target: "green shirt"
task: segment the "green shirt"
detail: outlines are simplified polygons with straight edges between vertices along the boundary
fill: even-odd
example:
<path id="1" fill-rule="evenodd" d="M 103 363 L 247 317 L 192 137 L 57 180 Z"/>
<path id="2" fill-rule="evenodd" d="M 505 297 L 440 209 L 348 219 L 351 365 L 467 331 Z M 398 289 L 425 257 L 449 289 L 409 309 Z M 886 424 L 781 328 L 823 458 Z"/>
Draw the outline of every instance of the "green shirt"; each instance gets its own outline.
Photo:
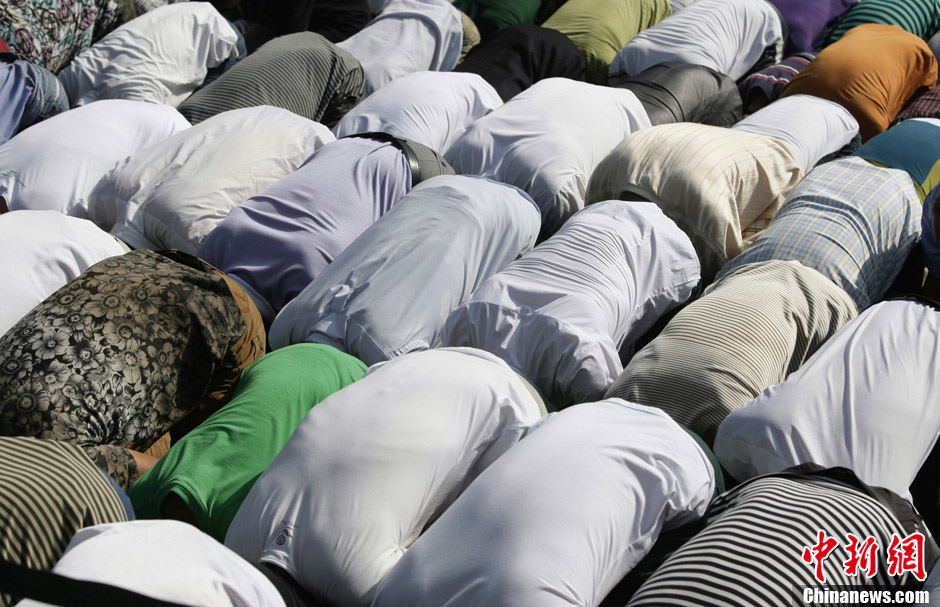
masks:
<path id="1" fill-rule="evenodd" d="M 239 507 L 258 477 L 272 462 L 309 411 L 326 397 L 361 378 L 367 368 L 362 362 L 329 346 L 301 343 L 280 349 L 262 357 L 244 371 L 231 401 L 175 444 L 165 456 L 133 485 L 129 495 L 138 518 L 160 518 L 163 501 L 171 491 L 178 495 L 193 514 L 200 529 L 222 542 Z"/>

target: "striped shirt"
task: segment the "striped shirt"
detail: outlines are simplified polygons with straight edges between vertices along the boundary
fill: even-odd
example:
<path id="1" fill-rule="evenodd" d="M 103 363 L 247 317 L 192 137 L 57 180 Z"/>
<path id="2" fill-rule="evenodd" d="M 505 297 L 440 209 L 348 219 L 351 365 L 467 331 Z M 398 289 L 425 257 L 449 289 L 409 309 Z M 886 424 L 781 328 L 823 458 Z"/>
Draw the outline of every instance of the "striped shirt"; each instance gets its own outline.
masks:
<path id="1" fill-rule="evenodd" d="M 765 101 L 769 103 L 777 99 L 789 82 L 815 58 L 815 53 L 800 53 L 784 59 L 779 63 L 749 75 L 738 84 L 738 89 L 743 102 L 747 107 L 753 95 L 763 95 Z"/>
<path id="2" fill-rule="evenodd" d="M 66 442 L 23 437 L 0 437 L 0 556 L 3 560 L 37 569 L 50 569 L 63 553 L 76 531 L 90 525 L 127 520 L 127 513 L 112 485 L 80 447 Z M 9 595 L 0 594 L 0 604 L 8 604 Z"/>
<path id="3" fill-rule="evenodd" d="M 709 282 L 727 261 L 744 250 L 744 231 L 763 214 L 772 216 L 803 174 L 789 149 L 775 138 L 743 131 L 690 123 L 660 125 L 638 131 L 625 138 L 595 169 L 587 186 L 586 203 L 636 196 L 654 202 L 688 234 L 701 259 L 703 281 Z"/>
<path id="4" fill-rule="evenodd" d="M 193 94 L 177 108 L 193 125 L 219 113 L 235 109 L 265 105 L 284 108 L 300 116 L 331 126 L 364 97 L 364 79 L 362 67 L 357 59 L 321 36 L 312 32 L 302 32 L 273 39 L 249 55 L 209 85 Z"/>
<path id="5" fill-rule="evenodd" d="M 756 397 L 767 387 L 781 382 L 807 359 L 841 326 L 856 315 L 855 305 L 845 292 L 819 273 L 796 262 L 771 261 L 745 266 L 715 282 L 702 297 L 679 312 L 656 338 L 636 354 L 605 395 L 663 409 L 681 425 L 701 436 L 710 444 L 719 425 L 730 412 Z"/>
<path id="6" fill-rule="evenodd" d="M 628 603 L 629 607 L 673 605 L 713 607 L 789 607 L 799 603 L 803 586 L 820 586 L 814 575 L 814 564 L 804 562 L 801 557 L 805 548 L 814 547 L 821 530 L 845 546 L 849 532 L 862 540 L 872 536 L 878 544 L 876 575 L 869 579 L 862 572 L 856 577 L 847 576 L 843 565 L 847 550 L 836 548 L 823 563 L 822 569 L 827 585 L 868 587 L 876 585 L 896 587 L 917 582 L 909 571 L 901 576 L 888 575 L 887 549 L 894 533 L 903 538 L 909 533 L 889 508 L 856 488 L 820 478 L 772 477 L 759 478 L 720 495 L 709 507 L 707 527 L 682 547 L 657 570 Z"/>
<path id="7" fill-rule="evenodd" d="M 849 30 L 859 25 L 870 23 L 899 26 L 911 33 L 926 40 L 940 29 L 940 0 L 860 0 L 857 4 L 848 10 L 840 21 L 826 33 L 817 48 L 820 49 L 838 40 Z"/>
<path id="8" fill-rule="evenodd" d="M 819 272 L 839 285 L 854 299 L 859 310 L 879 301 L 897 275 L 920 232 L 921 205 L 908 174 L 902 171 L 876 167 L 862 159 L 850 157 L 837 160 L 817 167 L 794 188 L 788 200 L 767 229 L 747 250 L 724 266 L 719 276 L 745 265 L 768 260 L 795 260 Z"/>

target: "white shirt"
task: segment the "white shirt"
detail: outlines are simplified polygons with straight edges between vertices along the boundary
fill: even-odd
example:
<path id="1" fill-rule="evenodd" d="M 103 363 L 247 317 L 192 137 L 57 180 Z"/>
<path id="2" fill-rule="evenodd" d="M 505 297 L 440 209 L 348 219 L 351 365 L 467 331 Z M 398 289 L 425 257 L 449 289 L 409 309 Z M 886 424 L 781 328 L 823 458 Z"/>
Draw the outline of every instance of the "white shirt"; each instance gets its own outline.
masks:
<path id="1" fill-rule="evenodd" d="M 189 524 L 170 520 L 138 520 L 85 527 L 75 534 L 64 554 L 51 571 L 69 578 L 106 584 L 162 600 L 201 607 L 282 607 L 284 602 L 273 584 L 251 565 L 216 540 Z M 29 600 L 18 603 L 18 607 L 36 607 L 47 604 Z"/>
<path id="2" fill-rule="evenodd" d="M 909 487 L 940 433 L 940 351 L 936 348 L 940 335 L 940 310 L 915 301 L 899 300 L 877 303 L 843 326 L 816 353 L 782 383 L 765 389 L 759 396 L 730 414 L 719 427 L 714 450 L 723 466 L 739 481 L 810 461 L 826 467 L 841 466 L 850 468 L 865 482 L 909 497 Z"/>
<path id="3" fill-rule="evenodd" d="M 127 99 L 176 106 L 188 97 L 205 78 L 208 68 L 212 68 L 237 55 L 237 33 L 209 2 L 182 2 L 162 6 L 127 22 L 76 56 L 58 76 L 67 93 L 72 107 L 103 99 Z"/>
<path id="4" fill-rule="evenodd" d="M 612 588 L 647 554 L 661 532 L 701 518 L 715 490 L 714 469 L 697 443 L 661 410 L 613 399 L 575 406 L 543 419 L 522 440 L 485 471 L 409 549 L 380 584 L 372 607 L 411 607 L 521 605 L 545 607 L 598 606 Z"/>
<path id="5" fill-rule="evenodd" d="M 89 214 L 94 221 L 135 248 L 152 249 L 179 249 L 194 255 L 205 237 L 233 208 L 295 170 L 320 146 L 335 139 L 327 127 L 280 108 L 260 106 L 221 113 L 161 143 L 131 155 L 105 176 L 90 195 Z"/>
<path id="6" fill-rule="evenodd" d="M 705 66 L 727 75 L 733 80 L 738 80 L 746 74 L 771 44 L 778 44 L 777 61 L 782 53 L 782 27 L 778 13 L 768 0 L 699 0 L 638 34 L 620 50 L 609 69 L 609 75 L 635 75 L 656 64 L 668 61 L 677 61 Z"/>
<path id="7" fill-rule="evenodd" d="M 59 114 L 30 127 L 0 146 L 0 195 L 6 199 L 10 210 L 53 210 L 79 217 L 87 217 L 87 196 L 100 179 L 120 161 L 136 151 L 154 145 L 191 126 L 174 108 L 136 101 L 107 100 Z"/>
<path id="8" fill-rule="evenodd" d="M 644 107 L 631 91 L 595 85 L 563 78 L 549 78 L 538 82 L 486 116 L 473 123 L 445 156 L 458 173 L 480 175 L 519 187 L 530 194 L 543 213 L 543 232 L 548 235 L 557 231 L 568 217 L 583 207 L 587 180 L 597 165 L 626 135 L 651 126 Z"/>
<path id="9" fill-rule="evenodd" d="M 423 144 L 443 155 L 459 136 L 475 121 L 500 106 L 502 102 L 496 90 L 479 75 L 470 73 L 421 71 L 398 78 L 366 98 L 351 110 L 334 126 L 333 131 L 337 138 L 357 133 L 372 132 L 385 132 Z"/>
<path id="10" fill-rule="evenodd" d="M 431 348 L 438 344 L 440 331 L 450 311 L 468 299 L 470 295 L 484 280 L 533 247 L 540 226 L 537 208 L 526 194 L 511 186 L 477 177 L 459 176 L 439 176 L 420 183 L 354 241 L 275 317 L 267 336 L 272 349 L 303 341 L 333 345 L 370 365 L 411 351 Z"/>
<path id="11" fill-rule="evenodd" d="M 700 278 L 698 257 L 688 237 L 652 203 L 611 201 L 591 205 L 574 215 L 556 234 L 482 284 L 467 303 L 457 307 L 446 320 L 441 340 L 444 345 L 477 347 L 497 355 L 528 379 L 555 408 L 598 400 L 622 370 L 619 351 L 626 344 L 628 348 L 665 313 L 688 299 Z"/>
<path id="12" fill-rule="evenodd" d="M 5 333 L 34 307 L 58 289 L 99 261 L 125 252 L 124 247 L 112 236 L 87 220 L 68 216 L 56 211 L 15 211 L 0 215 L 0 282 L 3 286 L 0 309 L 0 336 Z"/>
<path id="13" fill-rule="evenodd" d="M 808 95 L 794 95 L 778 99 L 740 121 L 731 128 L 774 137 L 779 140 L 788 148 L 804 174 L 808 173 L 823 157 L 839 150 L 850 142 L 859 132 L 858 122 L 844 107 L 832 101 Z"/>
<path id="14" fill-rule="evenodd" d="M 537 404 L 518 377 L 496 357 L 474 349 L 438 349 L 410 354 L 370 368 L 365 377 L 328 397 L 309 412 L 276 459 L 256 482 L 233 520 L 224 543 L 252 563 L 268 563 L 283 567 L 302 587 L 330 604 L 368 605 L 375 586 L 429 524 L 488 466 L 516 443 L 540 415 Z"/>
<path id="15" fill-rule="evenodd" d="M 463 27 L 459 11 L 446 0 L 391 0 L 377 17 L 372 20 L 366 27 L 337 45 L 350 53 L 360 61 L 364 71 L 366 96 L 395 79 L 419 71 L 451 71 L 460 57 L 463 40 Z"/>

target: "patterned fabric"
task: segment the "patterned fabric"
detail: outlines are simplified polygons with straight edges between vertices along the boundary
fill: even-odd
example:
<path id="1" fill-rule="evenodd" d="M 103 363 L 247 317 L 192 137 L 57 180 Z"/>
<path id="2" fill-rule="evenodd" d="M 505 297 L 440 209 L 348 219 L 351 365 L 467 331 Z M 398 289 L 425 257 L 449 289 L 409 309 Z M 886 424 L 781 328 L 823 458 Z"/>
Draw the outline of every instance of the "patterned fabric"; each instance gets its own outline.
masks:
<path id="1" fill-rule="evenodd" d="M 837 41 L 849 30 L 860 25 L 871 23 L 889 25 L 896 25 L 925 40 L 929 39 L 940 27 L 940 0 L 862 0 L 847 11 L 839 22 L 823 38 L 817 46 L 817 50 Z"/>
<path id="2" fill-rule="evenodd" d="M 753 97 L 764 98 L 760 100 L 765 104 L 772 102 L 780 96 L 787 84 L 815 58 L 815 53 L 804 52 L 788 57 L 779 63 L 754 73 L 748 76 L 738 84 L 738 89 L 745 107 L 750 108 L 752 103 L 758 103 L 752 100 Z"/>
<path id="3" fill-rule="evenodd" d="M 898 121 L 914 118 L 940 118 L 940 88 L 935 87 L 915 98 L 897 116 Z"/>
<path id="4" fill-rule="evenodd" d="M 57 73 L 67 65 L 73 57 L 117 27 L 135 16 L 133 0 L 35 0 L 7 2 L 0 13 L 0 38 L 4 39 L 19 56 Z"/>
<path id="5" fill-rule="evenodd" d="M 310 32 L 301 32 L 274 39 L 249 55 L 209 85 L 195 93 L 178 106 L 179 112 L 193 124 L 229 110 L 265 105 L 283 108 L 330 127 L 364 97 L 364 75 L 358 60 L 320 35 Z"/>
<path id="6" fill-rule="evenodd" d="M 729 413 L 756 397 L 767 387 L 781 382 L 801 365 L 840 327 L 858 313 L 854 303 L 844 291 L 820 273 L 797 262 L 770 261 L 745 266 L 715 282 L 702 297 L 681 310 L 658 336 L 636 354 L 605 395 L 664 410 L 682 426 L 694 432 L 711 444 L 719 425 Z"/>
<path id="7" fill-rule="evenodd" d="M 183 265 L 152 251 L 136 251 L 101 261 L 49 297 L 15 325 L 0 340 L 0 434 L 38 437 L 77 443 L 126 490 L 137 476 L 137 466 L 128 449 L 143 451 L 186 416 L 213 387 L 213 379 L 239 364 L 233 347 L 246 330 L 245 321 L 225 280 L 211 273 Z"/>
<path id="8" fill-rule="evenodd" d="M 743 253 L 724 266 L 719 277 L 741 266 L 767 260 L 798 260 L 804 265 L 815 269 L 845 289 L 861 310 L 880 300 L 900 270 L 920 231 L 921 205 L 909 176 L 902 171 L 877 167 L 860 158 L 851 157 L 818 166 L 797 185 L 766 231 Z"/>
<path id="9" fill-rule="evenodd" d="M 49 569 L 56 563 L 75 533 L 87 525 L 126 521 L 127 515 L 117 493 L 106 478 L 86 456 L 81 449 L 71 444 L 25 437 L 0 437 L 0 559 L 35 569 Z M 8 594 L 0 593 L 0 605 L 6 606 L 15 603 Z"/>

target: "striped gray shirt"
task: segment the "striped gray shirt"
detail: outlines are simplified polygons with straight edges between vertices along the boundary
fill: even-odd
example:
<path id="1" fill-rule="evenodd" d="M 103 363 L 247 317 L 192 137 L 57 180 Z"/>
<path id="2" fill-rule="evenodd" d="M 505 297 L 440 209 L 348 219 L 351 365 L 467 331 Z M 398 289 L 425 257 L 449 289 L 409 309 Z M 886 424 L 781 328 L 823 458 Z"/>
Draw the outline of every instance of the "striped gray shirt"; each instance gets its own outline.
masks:
<path id="1" fill-rule="evenodd" d="M 707 527 L 672 555 L 635 594 L 629 603 L 629 607 L 675 605 L 718 607 L 790 606 L 803 603 L 799 597 L 804 586 L 821 586 L 814 576 L 815 563 L 802 560 L 804 548 L 815 548 L 820 530 L 839 542 L 822 564 L 827 586 L 836 585 L 866 587 L 875 585 L 893 587 L 917 582 L 910 572 L 895 576 L 889 575 L 888 550 L 894 533 L 903 540 L 909 534 L 891 510 L 871 497 L 854 488 L 820 479 L 769 476 L 756 479 L 719 496 L 709 507 Z M 861 569 L 856 577 L 847 575 L 844 566 L 849 532 L 863 541 L 872 536 L 877 543 L 877 573 L 870 580 Z"/>
<path id="2" fill-rule="evenodd" d="M 301 32 L 272 39 L 214 81 L 188 98 L 177 108 L 193 125 L 219 113 L 231 110 L 264 105 L 280 107 L 330 127 L 364 97 L 364 79 L 362 67 L 357 59 L 322 36 L 312 32 Z"/>
<path id="3" fill-rule="evenodd" d="M 658 336 L 636 354 L 605 395 L 663 409 L 681 425 L 702 436 L 710 445 L 721 421 L 732 411 L 757 396 L 767 387 L 781 382 L 810 356 L 841 326 L 857 314 L 855 304 L 843 290 L 821 274 L 796 262 L 770 261 L 743 266 L 713 284 L 702 297 L 678 313 Z"/>
<path id="4" fill-rule="evenodd" d="M 27 437 L 0 437 L 0 559 L 35 569 L 50 569 L 64 552 L 73 535 L 82 527 L 103 523 L 127 521 L 127 514 L 116 492 L 103 474 L 81 448 L 71 443 Z M 0 605 L 10 604 L 8 595 L 0 593 Z"/>

